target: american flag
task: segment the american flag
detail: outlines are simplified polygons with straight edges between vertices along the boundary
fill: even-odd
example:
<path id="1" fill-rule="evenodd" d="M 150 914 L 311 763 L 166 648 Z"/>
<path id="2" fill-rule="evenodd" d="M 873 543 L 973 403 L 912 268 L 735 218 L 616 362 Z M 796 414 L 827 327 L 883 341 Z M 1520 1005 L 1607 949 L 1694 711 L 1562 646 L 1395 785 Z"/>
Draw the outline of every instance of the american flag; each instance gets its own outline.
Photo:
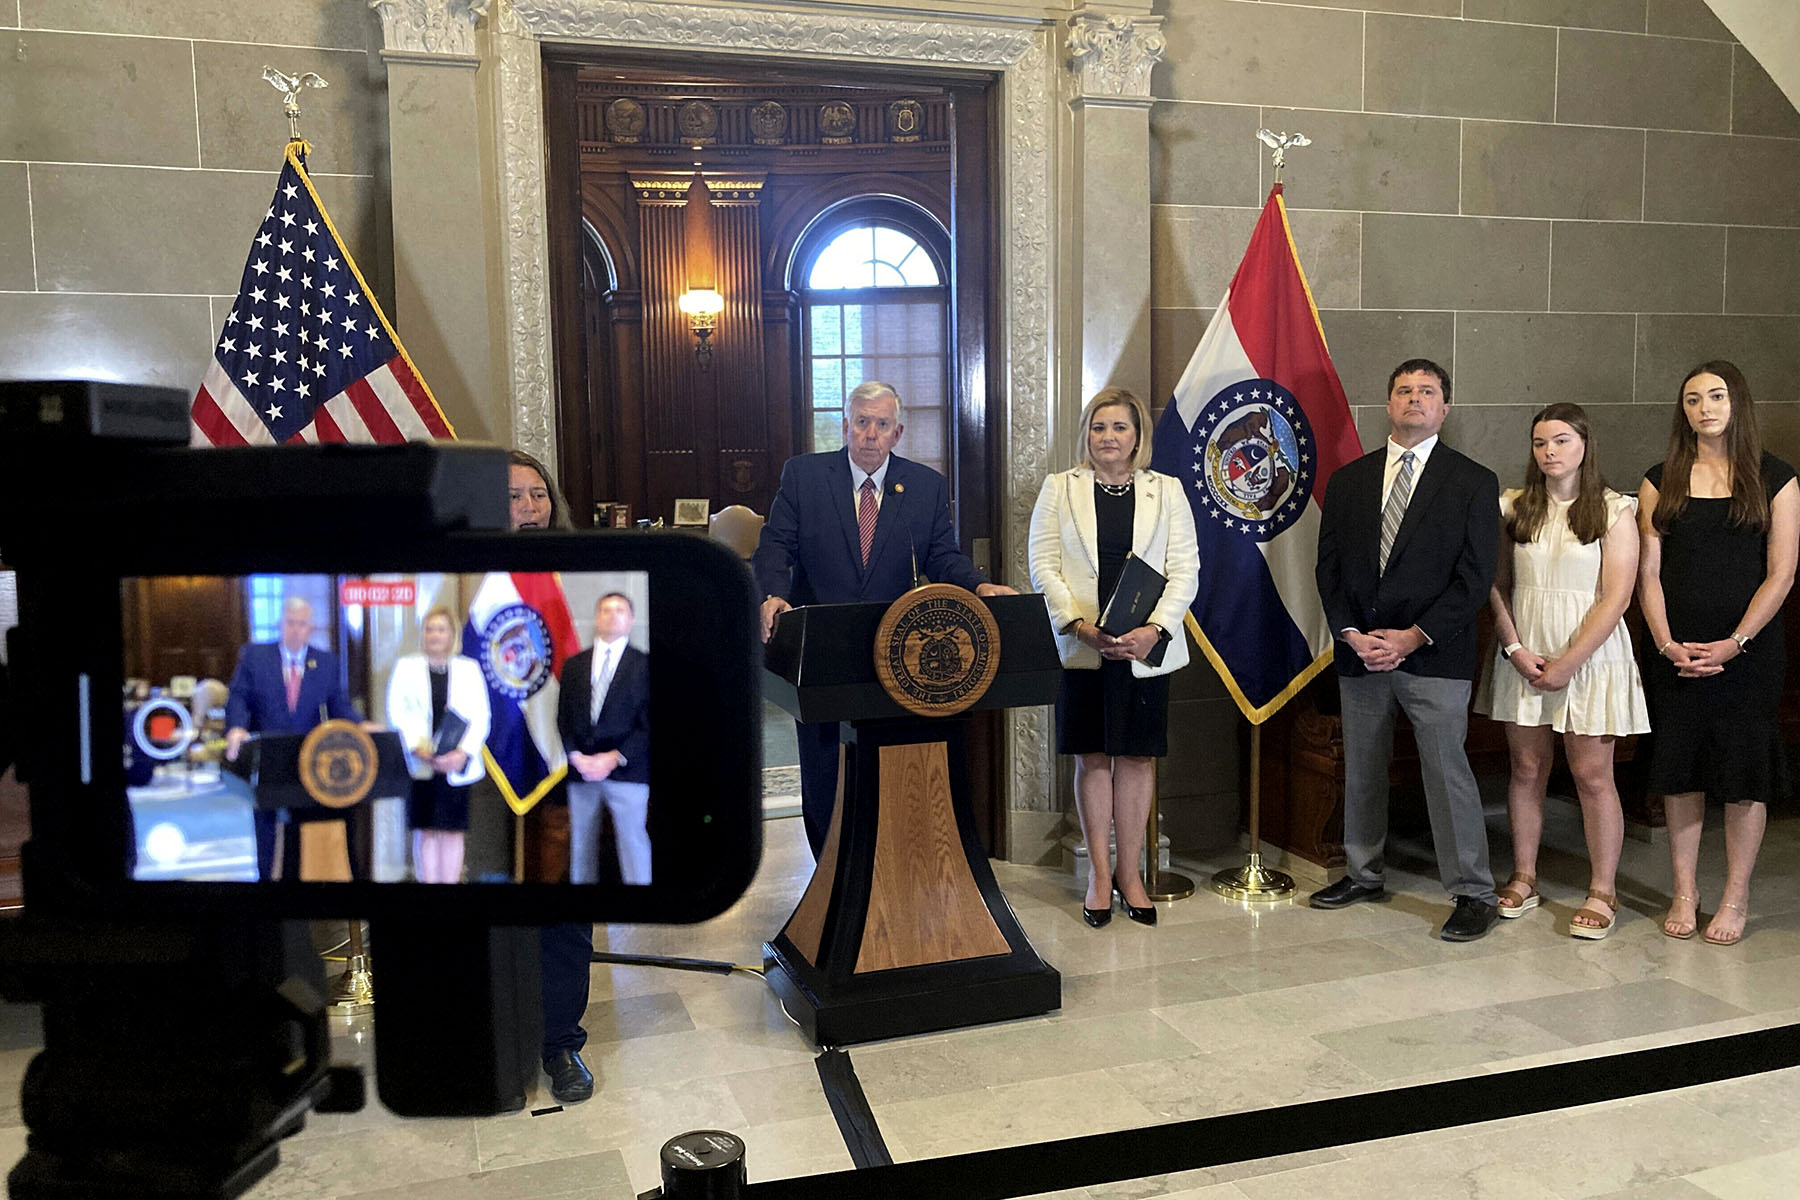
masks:
<path id="1" fill-rule="evenodd" d="M 253 242 L 238 293 L 192 407 L 192 444 L 228 446 L 299 442 L 394 442 L 455 436 L 338 236 L 300 160 L 303 147 L 291 142 L 272 203 Z"/>

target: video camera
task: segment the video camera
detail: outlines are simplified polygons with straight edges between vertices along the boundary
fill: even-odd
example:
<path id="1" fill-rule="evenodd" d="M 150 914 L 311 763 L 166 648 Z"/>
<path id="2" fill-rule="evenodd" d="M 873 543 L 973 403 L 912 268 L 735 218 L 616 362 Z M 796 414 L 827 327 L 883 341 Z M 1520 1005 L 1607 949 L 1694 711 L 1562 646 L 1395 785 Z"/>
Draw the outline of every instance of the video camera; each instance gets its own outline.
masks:
<path id="1" fill-rule="evenodd" d="M 385 987 L 375 1029 L 382 1100 L 407 1116 L 516 1108 L 537 995 L 534 927 L 554 922 L 699 922 L 729 906 L 752 880 L 761 855 L 760 651 L 753 580 L 741 561 L 712 540 L 683 533 L 509 532 L 507 453 L 468 445 L 305 446 L 188 450 L 187 394 L 167 389 L 59 382 L 0 384 L 0 560 L 17 572 L 19 623 L 7 636 L 9 689 L 0 710 L 30 795 L 31 837 L 23 852 L 26 916 L 0 928 L 6 995 L 44 1004 L 45 1048 L 26 1075 L 23 1106 L 31 1148 L 11 1178 L 12 1195 L 236 1195 L 275 1165 L 275 1146 L 314 1105 L 360 1108 L 360 1077 L 330 1072 L 320 965 L 295 917 L 368 917 Z M 253 845 L 258 812 L 284 830 L 359 804 L 374 807 L 439 747 L 407 743 L 391 729 L 389 682 L 429 608 L 450 607 L 460 624 L 457 653 L 477 659 L 497 711 L 480 757 L 512 807 L 556 803 L 565 766 L 552 739 L 556 677 L 603 595 L 627 596 L 635 618 L 630 644 L 648 651 L 651 879 L 574 885 L 519 871 L 461 885 L 409 881 L 392 805 L 374 818 L 376 851 L 352 849 L 349 876 L 288 858 L 272 871 Z M 218 698 L 252 645 L 277 641 L 284 604 L 297 593 L 337 645 L 302 652 L 332 662 L 356 713 L 325 735 L 224 744 Z"/>

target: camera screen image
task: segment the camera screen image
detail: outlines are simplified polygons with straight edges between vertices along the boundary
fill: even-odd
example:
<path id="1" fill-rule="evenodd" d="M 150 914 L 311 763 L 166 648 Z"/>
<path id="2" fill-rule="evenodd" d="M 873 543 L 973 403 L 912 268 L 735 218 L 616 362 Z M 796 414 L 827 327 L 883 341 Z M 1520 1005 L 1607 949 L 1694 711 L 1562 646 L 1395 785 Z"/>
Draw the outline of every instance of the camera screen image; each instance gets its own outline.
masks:
<path id="1" fill-rule="evenodd" d="M 659 841 L 674 845 L 690 825 L 711 819 L 704 805 L 657 803 L 651 749 L 651 574 L 642 570 L 563 572 L 498 570 L 481 573 L 135 575 L 120 581 L 124 761 L 132 834 L 126 876 L 137 881 L 454 883 L 567 882 L 636 887 L 655 883 Z M 559 832 L 566 812 L 568 861 L 527 867 L 515 843 L 527 826 L 554 811 Z"/>

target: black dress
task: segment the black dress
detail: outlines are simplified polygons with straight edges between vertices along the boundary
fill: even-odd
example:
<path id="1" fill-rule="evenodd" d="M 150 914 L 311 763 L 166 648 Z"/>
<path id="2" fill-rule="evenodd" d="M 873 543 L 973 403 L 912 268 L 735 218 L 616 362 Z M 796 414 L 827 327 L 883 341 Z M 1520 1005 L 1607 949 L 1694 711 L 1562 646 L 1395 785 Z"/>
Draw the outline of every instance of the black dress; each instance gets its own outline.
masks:
<path id="1" fill-rule="evenodd" d="M 1786 796 L 1787 772 L 1777 719 L 1785 671 L 1784 627 L 1779 610 L 1743 654 L 1729 661 L 1721 674 L 1685 680 L 1646 638 L 1643 673 L 1653 730 L 1647 790 L 1658 795 L 1703 792 L 1712 802 L 1765 802 Z M 1662 534 L 1660 576 L 1671 638 L 1684 642 L 1717 641 L 1733 634 L 1767 573 L 1767 533 L 1729 524 L 1730 498 L 1690 498 L 1680 517 Z M 1763 483 L 1770 500 L 1796 473 L 1788 464 L 1765 452 L 1762 462 Z M 1661 490 L 1662 464 L 1646 471 L 1646 480 Z"/>
<path id="2" fill-rule="evenodd" d="M 1129 660 L 1103 660 L 1099 669 L 1064 669 L 1056 708 L 1058 753 L 1071 755 L 1103 753 L 1110 756 L 1163 757 L 1167 752 L 1168 674 L 1141 679 L 1133 675 Z M 1130 552 L 1136 506 L 1132 488 L 1115 497 L 1095 481 L 1096 540 L 1099 555 L 1098 590 L 1103 603 L 1110 596 Z"/>
<path id="3" fill-rule="evenodd" d="M 435 771 L 429 779 L 414 779 L 408 809 L 409 828 L 463 832 L 468 829 L 468 811 L 469 785 L 453 786 L 444 774 Z M 448 704 L 448 672 L 427 668 L 431 689 L 432 727 L 435 731 L 441 727 Z"/>

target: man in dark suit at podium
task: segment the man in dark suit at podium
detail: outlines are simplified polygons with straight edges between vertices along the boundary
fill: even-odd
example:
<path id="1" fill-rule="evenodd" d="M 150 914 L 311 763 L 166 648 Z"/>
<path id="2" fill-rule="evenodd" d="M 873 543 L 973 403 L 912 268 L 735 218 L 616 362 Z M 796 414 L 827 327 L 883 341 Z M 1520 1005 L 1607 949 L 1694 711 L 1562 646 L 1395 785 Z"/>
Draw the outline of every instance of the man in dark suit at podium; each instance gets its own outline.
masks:
<path id="1" fill-rule="evenodd" d="M 226 757 L 234 762 L 251 733 L 308 733 L 328 718 L 359 720 L 349 701 L 334 655 L 308 644 L 315 627 L 311 605 L 303 598 L 291 596 L 284 602 L 281 638 L 276 642 L 243 646 L 228 691 Z M 259 808 L 253 814 L 260 880 L 273 879 L 279 814 Z M 298 879 L 298 839 L 290 831 L 283 839 L 282 870 L 284 878 Z M 353 873 L 360 874 L 367 855 L 359 855 L 355 821 L 346 819 L 346 833 Z"/>
<path id="2" fill-rule="evenodd" d="M 594 646 L 569 657 L 563 668 L 557 720 L 571 772 L 567 785 L 570 828 L 570 882 L 579 884 L 600 882 L 599 861 L 602 807 L 611 816 L 621 881 L 632 886 L 652 883 L 652 849 L 647 824 L 649 797 L 649 656 L 628 643 L 635 616 L 631 600 L 622 593 L 610 592 L 596 602 Z"/>
<path id="3" fill-rule="evenodd" d="M 894 601 L 920 581 L 956 584 L 982 595 L 1015 594 L 1014 589 L 985 581 L 959 546 L 950 519 L 947 482 L 934 470 L 891 453 L 903 430 L 898 392 L 886 383 L 869 380 L 849 395 L 843 425 L 845 449 L 792 457 L 785 465 L 752 565 L 765 598 L 761 611 L 765 642 L 781 613 L 799 605 Z M 837 784 L 838 724 L 796 722 L 802 782 L 802 807 L 808 840 L 816 860 L 822 851 L 830 823 Z"/>

